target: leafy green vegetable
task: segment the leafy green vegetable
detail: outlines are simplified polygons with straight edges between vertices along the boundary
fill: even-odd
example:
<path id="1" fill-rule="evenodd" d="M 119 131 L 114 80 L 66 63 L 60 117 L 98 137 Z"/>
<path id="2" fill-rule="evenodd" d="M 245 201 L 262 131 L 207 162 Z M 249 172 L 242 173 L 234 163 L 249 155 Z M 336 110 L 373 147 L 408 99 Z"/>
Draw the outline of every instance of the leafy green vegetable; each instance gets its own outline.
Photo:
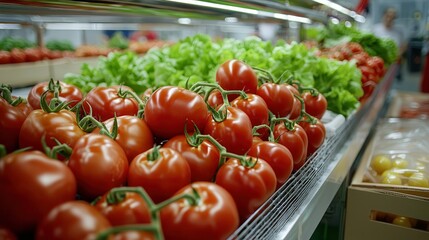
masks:
<path id="1" fill-rule="evenodd" d="M 75 49 L 73 45 L 70 41 L 66 40 L 51 40 L 47 42 L 45 46 L 50 50 L 67 51 L 74 51 Z"/>
<path id="2" fill-rule="evenodd" d="M 315 87 L 328 98 L 328 109 L 347 116 L 359 106 L 358 98 L 363 95 L 360 80 L 360 70 L 352 63 L 319 58 L 303 44 L 294 43 L 290 44 L 280 41 L 274 45 L 255 37 L 249 37 L 243 40 L 227 39 L 216 42 L 206 35 L 199 34 L 182 40 L 168 47 L 150 49 L 142 58 L 131 52 L 123 53 L 110 53 L 107 58 L 101 58 L 96 67 L 92 68 L 87 65 L 82 66 L 81 75 L 69 74 L 64 77 L 66 82 L 76 85 L 86 92 L 90 90 L 97 85 L 114 85 L 123 84 L 132 87 L 137 93 L 141 93 L 146 89 L 169 85 L 183 86 L 201 81 L 214 82 L 216 70 L 220 64 L 230 59 L 239 59 L 254 67 L 268 70 L 277 78 L 287 71 L 293 74 L 294 78 L 307 87 Z"/>
<path id="3" fill-rule="evenodd" d="M 36 46 L 35 43 L 25 39 L 9 37 L 6 37 L 0 40 L 0 50 L 9 51 L 10 51 L 15 48 L 22 49 L 31 48 Z"/>
<path id="4" fill-rule="evenodd" d="M 121 32 L 117 31 L 119 32 L 115 32 L 113 36 L 109 39 L 108 44 L 108 45 L 110 48 L 114 48 L 123 50 L 128 48 L 129 44 L 129 42 L 127 38 Z"/>

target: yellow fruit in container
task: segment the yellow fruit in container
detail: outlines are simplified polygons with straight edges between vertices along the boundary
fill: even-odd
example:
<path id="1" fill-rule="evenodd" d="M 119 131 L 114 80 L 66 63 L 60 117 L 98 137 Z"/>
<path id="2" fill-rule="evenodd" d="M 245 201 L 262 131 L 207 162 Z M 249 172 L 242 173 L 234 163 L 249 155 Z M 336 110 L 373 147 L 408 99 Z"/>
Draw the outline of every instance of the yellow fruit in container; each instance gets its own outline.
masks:
<path id="1" fill-rule="evenodd" d="M 411 186 L 422 187 L 429 188 L 429 182 L 428 177 L 424 174 L 420 172 L 418 172 L 411 175 L 408 180 L 408 185 Z"/>
<path id="2" fill-rule="evenodd" d="M 393 224 L 405 227 L 411 228 L 412 226 L 412 224 L 409 218 L 401 216 L 396 216 L 398 217 L 394 218 L 393 222 L 392 222 Z"/>
<path id="3" fill-rule="evenodd" d="M 402 182 L 401 175 L 394 173 L 387 173 L 382 179 L 381 183 L 385 184 L 396 185 L 402 185 Z"/>
<path id="4" fill-rule="evenodd" d="M 379 175 L 383 173 L 383 172 L 392 168 L 392 162 L 390 158 L 388 156 L 384 155 L 377 155 L 372 158 L 371 163 L 370 165 L 372 169 L 376 171 Z"/>
<path id="5" fill-rule="evenodd" d="M 397 168 L 404 169 L 408 167 L 409 163 L 407 160 L 403 159 L 394 159 L 392 163 L 392 167 L 395 168 Z"/>

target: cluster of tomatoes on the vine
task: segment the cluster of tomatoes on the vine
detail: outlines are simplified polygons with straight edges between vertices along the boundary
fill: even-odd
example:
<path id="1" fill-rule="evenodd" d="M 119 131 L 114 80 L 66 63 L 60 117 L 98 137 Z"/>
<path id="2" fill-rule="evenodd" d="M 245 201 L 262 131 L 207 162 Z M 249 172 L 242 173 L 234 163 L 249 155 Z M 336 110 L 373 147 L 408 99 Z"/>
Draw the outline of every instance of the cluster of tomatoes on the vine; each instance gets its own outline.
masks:
<path id="1" fill-rule="evenodd" d="M 33 87 L 26 100 L 13 97 L 10 87 L 2 86 L 0 102 L 0 144 L 4 145 L 9 153 L 0 159 L 0 234 L 8 230 L 17 234 L 37 239 L 201 239 L 223 239 L 227 237 L 289 179 L 293 171 L 302 167 L 310 155 L 324 143 L 325 129 L 320 120 L 327 108 L 326 98 L 315 90 L 301 87 L 296 83 L 275 82 L 268 72 L 253 69 L 239 60 L 230 60 L 220 66 L 216 75 L 217 83 L 196 83 L 188 89 L 172 86 L 161 87 L 140 97 L 127 86 L 97 87 L 84 96 L 77 87 L 61 82 L 43 82 Z"/>
<path id="2" fill-rule="evenodd" d="M 378 56 L 370 56 L 359 43 L 353 42 L 348 43 L 339 45 L 331 48 L 324 48 L 318 55 L 342 61 L 344 60 L 351 61 L 355 61 L 356 65 L 359 69 L 362 75 L 361 82 L 362 80 L 362 88 L 365 94 L 359 99 L 362 103 L 369 98 L 379 82 L 385 74 L 386 70 L 383 59 Z"/>

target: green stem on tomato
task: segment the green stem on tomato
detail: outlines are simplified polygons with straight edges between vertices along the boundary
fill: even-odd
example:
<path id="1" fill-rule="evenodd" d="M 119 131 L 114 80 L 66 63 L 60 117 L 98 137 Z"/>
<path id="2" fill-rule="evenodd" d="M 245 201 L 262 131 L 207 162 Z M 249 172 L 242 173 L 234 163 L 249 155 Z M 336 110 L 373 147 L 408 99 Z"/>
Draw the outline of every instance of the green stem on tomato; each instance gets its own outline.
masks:
<path id="1" fill-rule="evenodd" d="M 6 147 L 2 144 L 0 144 L 0 158 L 1 158 L 7 155 Z"/>
<path id="2" fill-rule="evenodd" d="M 316 119 L 305 111 L 305 103 L 303 99 L 298 95 L 294 94 L 294 96 L 299 102 L 300 100 L 301 105 L 301 109 L 299 117 L 293 122 L 297 122 L 296 123 L 304 121 L 304 120 L 303 121 L 304 117 L 307 117 L 308 120 L 305 120 L 306 121 L 311 122 L 309 123 L 314 124 L 318 121 Z"/>
<path id="3" fill-rule="evenodd" d="M 139 106 L 139 110 L 137 115 L 139 118 L 143 118 L 144 113 L 144 109 L 147 101 L 147 98 L 146 101 L 143 101 L 134 91 L 124 90 L 121 88 L 119 88 L 118 92 L 118 96 L 122 98 L 126 98 L 128 96 L 136 100 Z"/>
<path id="4" fill-rule="evenodd" d="M 71 102 L 63 102 L 61 101 L 57 98 L 52 98 L 49 104 L 48 104 L 46 99 L 47 95 L 47 94 L 51 91 L 47 90 L 42 93 L 40 100 L 41 109 L 45 112 L 50 113 L 54 112 L 58 112 L 64 109 L 68 109 L 67 108 L 70 103 Z"/>
<path id="5" fill-rule="evenodd" d="M 156 145 L 158 146 L 153 147 L 151 151 L 147 154 L 147 160 L 150 161 L 154 161 L 158 159 L 160 155 L 160 154 L 159 150 L 161 146 L 160 145 Z"/>
<path id="6" fill-rule="evenodd" d="M 5 84 L 1 84 L 0 89 L 0 97 L 1 97 L 6 100 L 9 104 L 15 107 L 16 106 L 17 106 L 23 102 L 27 102 L 26 101 L 24 98 L 20 97 L 18 97 L 14 99 L 12 96 L 12 87 L 9 85 Z"/>
<path id="7" fill-rule="evenodd" d="M 269 136 L 268 139 L 274 139 L 273 132 L 273 131 L 272 127 L 266 124 L 262 124 L 260 125 L 254 126 L 252 129 L 252 136 L 257 136 L 261 135 L 257 132 L 259 129 L 267 128 L 269 132 Z"/>

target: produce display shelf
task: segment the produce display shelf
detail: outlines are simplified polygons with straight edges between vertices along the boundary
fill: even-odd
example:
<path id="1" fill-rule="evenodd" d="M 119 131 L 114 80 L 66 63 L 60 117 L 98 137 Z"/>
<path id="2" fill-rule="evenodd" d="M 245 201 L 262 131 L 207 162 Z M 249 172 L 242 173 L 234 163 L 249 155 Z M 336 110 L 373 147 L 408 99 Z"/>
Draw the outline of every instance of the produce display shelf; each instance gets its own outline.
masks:
<path id="1" fill-rule="evenodd" d="M 334 135 L 326 139 L 324 144 L 308 161 L 303 167 L 299 170 L 280 188 L 244 223 L 228 239 L 310 239 L 313 233 L 341 185 L 348 174 L 357 156 L 364 145 L 371 131 L 387 102 L 387 96 L 390 90 L 398 65 L 392 65 L 370 99 L 354 114 L 345 121 L 336 131 Z"/>

